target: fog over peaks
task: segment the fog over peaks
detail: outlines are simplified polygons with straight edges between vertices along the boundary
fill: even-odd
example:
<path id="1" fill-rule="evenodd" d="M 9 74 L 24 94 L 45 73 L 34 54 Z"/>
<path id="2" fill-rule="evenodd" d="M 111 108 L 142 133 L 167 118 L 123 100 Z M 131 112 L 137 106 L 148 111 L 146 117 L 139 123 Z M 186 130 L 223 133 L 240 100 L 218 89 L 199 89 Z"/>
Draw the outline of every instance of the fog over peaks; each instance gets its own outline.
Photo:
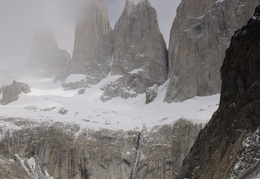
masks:
<path id="1" fill-rule="evenodd" d="M 67 50 L 71 55 L 73 50 L 75 26 L 77 22 L 88 5 L 92 0 L 24 0 L 20 1 L 14 0 L 0 0 L 0 20 L 1 24 L 0 33 L 0 62 L 5 65 L 0 65 L 0 70 L 17 69 L 26 64 L 30 56 L 32 46 L 33 36 L 36 31 L 44 29 L 53 31 L 58 44 L 59 48 Z M 156 8 L 159 20 L 160 28 L 165 38 L 167 44 L 169 40 L 169 33 L 173 19 L 174 19 L 176 8 L 180 1 L 166 0 L 149 0 L 152 6 Z M 123 10 L 125 2 L 124 0 L 105 0 L 107 6 L 112 28 L 113 28 L 115 23 L 119 18 Z M 134 0 L 136 4 L 140 0 Z"/>

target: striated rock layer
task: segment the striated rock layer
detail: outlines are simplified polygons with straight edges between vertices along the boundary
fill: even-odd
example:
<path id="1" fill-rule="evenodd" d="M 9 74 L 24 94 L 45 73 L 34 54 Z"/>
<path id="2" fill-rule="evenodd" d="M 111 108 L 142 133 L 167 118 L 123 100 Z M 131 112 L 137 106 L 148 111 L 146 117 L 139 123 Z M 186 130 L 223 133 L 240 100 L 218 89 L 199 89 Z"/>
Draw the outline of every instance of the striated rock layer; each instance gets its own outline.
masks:
<path id="1" fill-rule="evenodd" d="M 225 55 L 225 51 L 228 47 L 231 38 L 235 31 L 243 26 L 253 13 L 254 9 L 260 2 L 260 0 L 182 0 L 182 1 L 177 10 L 177 14 L 172 27 L 169 48 L 169 71 L 170 81 L 165 99 L 166 102 L 179 101 L 191 98 L 195 96 L 203 96 L 215 94 L 220 92 L 221 85 L 220 68 Z"/>
<path id="2" fill-rule="evenodd" d="M 157 17 L 155 9 L 151 7 L 150 3 L 146 0 L 142 0 L 136 6 L 131 0 L 127 0 L 124 10 L 120 18 L 115 25 L 114 34 L 114 48 L 112 65 L 111 70 L 111 75 L 121 75 L 121 78 L 109 84 L 104 88 L 104 92 L 101 99 L 105 101 L 118 96 L 125 98 L 134 97 L 139 94 L 145 93 L 146 89 L 154 85 L 161 85 L 167 80 L 167 51 L 165 42 L 159 29 Z"/>
<path id="3" fill-rule="evenodd" d="M 86 80 L 85 84 L 94 84 L 98 82 L 105 77 L 106 77 L 110 70 L 112 55 L 113 45 L 112 32 L 109 21 L 108 16 L 107 8 L 103 0 L 91 0 L 89 4 L 86 8 L 85 12 L 82 13 L 82 17 L 78 23 L 76 27 L 74 47 L 73 55 L 72 60 L 63 76 L 63 80 L 72 74 L 82 74 L 86 75 Z M 81 85 L 84 86 L 84 84 Z"/>
<path id="4" fill-rule="evenodd" d="M 17 129 L 13 130 L 0 127 L 0 134 L 1 138 L 0 145 L 0 162 L 6 165 L 0 165 L 0 178 L 4 177 L 8 179 L 19 175 L 19 178 L 30 178 L 34 179 L 37 175 L 47 179 L 53 178 L 70 179 L 94 179 L 98 178 L 117 179 L 167 179 L 175 177 L 179 170 L 182 161 L 192 145 L 199 131 L 203 127 L 181 119 L 172 125 L 168 125 L 155 127 L 150 131 L 146 130 L 138 131 L 114 131 L 103 129 L 96 131 L 88 129 L 82 129 L 77 125 L 71 125 L 60 123 L 54 123 L 44 122 L 37 124 L 34 122 L 8 118 L 10 119 L 1 119 L 1 123 L 10 126 L 16 126 Z M 11 171 L 20 171 L 19 173 L 15 172 L 7 173 Z"/>
<path id="5" fill-rule="evenodd" d="M 181 171 L 178 178 L 196 178 L 207 179 L 211 178 L 215 179 L 236 178 L 248 169 L 257 176 L 257 171 L 259 171 L 260 152 L 260 145 L 259 141 L 260 135 L 260 63 L 260 51 L 259 47 L 260 43 L 260 6 L 258 6 L 254 15 L 242 29 L 236 32 L 232 38 L 230 46 L 226 52 L 226 56 L 221 69 L 222 84 L 220 104 L 219 108 L 205 128 L 200 132 L 198 137 L 189 154 L 184 161 Z M 244 176 L 249 173 L 247 171 Z"/>

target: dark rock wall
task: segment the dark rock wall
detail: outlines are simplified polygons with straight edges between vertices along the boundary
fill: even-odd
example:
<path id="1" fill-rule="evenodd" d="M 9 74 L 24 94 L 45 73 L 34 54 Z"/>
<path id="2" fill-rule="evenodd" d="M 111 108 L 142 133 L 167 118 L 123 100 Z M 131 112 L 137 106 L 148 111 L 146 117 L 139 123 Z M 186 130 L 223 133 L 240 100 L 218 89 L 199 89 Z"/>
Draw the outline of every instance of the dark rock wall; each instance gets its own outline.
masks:
<path id="1" fill-rule="evenodd" d="M 260 7 L 258 6 L 254 15 L 242 29 L 236 32 L 231 41 L 230 47 L 226 52 L 226 56 L 221 69 L 221 76 L 223 81 L 222 85 L 220 105 L 219 109 L 217 110 L 208 124 L 200 133 L 196 141 L 189 154 L 184 161 L 179 177 L 180 178 L 203 178 L 207 179 L 212 178 L 228 178 L 232 169 L 237 161 L 241 148 L 242 143 L 246 140 L 247 136 L 255 132 L 260 125 L 260 102 L 259 104 L 260 96 L 260 70 L 260 51 L 259 47 L 260 43 L 260 37 L 259 33 L 260 29 Z M 247 163 L 247 168 L 255 164 L 256 160 L 260 160 L 259 152 L 256 152 L 252 154 L 248 153 L 250 160 L 243 160 L 240 165 L 243 163 Z M 254 144 L 256 151 L 259 151 L 259 146 Z M 244 147 L 244 150 L 253 146 L 249 145 Z M 241 173 L 233 173 L 233 176 L 239 175 Z M 257 143 L 260 141 L 254 141 Z"/>

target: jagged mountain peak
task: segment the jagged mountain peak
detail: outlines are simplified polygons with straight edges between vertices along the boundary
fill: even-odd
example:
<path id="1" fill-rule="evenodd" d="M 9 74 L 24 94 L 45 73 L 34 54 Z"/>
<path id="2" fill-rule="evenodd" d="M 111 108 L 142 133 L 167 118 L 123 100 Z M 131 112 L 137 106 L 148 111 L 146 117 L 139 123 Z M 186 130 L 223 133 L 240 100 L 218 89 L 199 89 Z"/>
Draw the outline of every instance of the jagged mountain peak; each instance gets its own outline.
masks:
<path id="1" fill-rule="evenodd" d="M 159 29 L 156 11 L 150 4 L 148 1 L 141 1 L 135 5 L 132 4 L 131 9 L 127 9 L 127 4 L 132 2 L 130 1 L 126 1 L 126 7 L 116 24 L 114 30 L 114 45 L 113 60 L 111 70 L 111 75 L 122 75 L 122 77 L 106 87 L 101 98 L 103 100 L 108 100 L 114 97 L 118 97 L 119 96 L 124 98 L 135 97 L 139 94 L 145 93 L 147 88 L 151 87 L 156 84 L 160 86 L 167 80 L 167 50 L 165 42 Z"/>
<path id="2" fill-rule="evenodd" d="M 148 5 L 148 7 L 151 7 L 151 5 L 149 1 L 147 0 L 141 0 L 136 4 L 139 5 L 137 4 L 144 5 Z"/>
<path id="3" fill-rule="evenodd" d="M 76 27 L 75 39 L 74 44 L 74 48 L 72 60 L 68 66 L 65 73 L 63 75 L 62 80 L 74 74 L 81 74 L 86 75 L 86 83 L 76 87 L 85 87 L 91 84 L 95 84 L 105 77 L 109 73 L 110 69 L 110 65 L 112 56 L 113 43 L 112 38 L 112 30 L 111 28 L 106 5 L 104 0 L 92 0 L 82 16 L 82 19 L 78 23 Z M 76 88 L 75 86 L 72 88 Z"/>
<path id="4" fill-rule="evenodd" d="M 228 0 L 230 1 L 210 0 L 207 1 L 203 0 L 183 0 L 179 6 L 177 12 L 171 31 L 169 47 L 169 53 L 168 57 L 169 63 L 169 74 L 170 80 L 165 99 L 166 102 L 181 101 L 197 96 L 205 96 L 219 93 L 221 87 L 220 68 L 224 58 L 226 50 L 234 33 L 237 29 L 241 28 L 241 24 L 245 24 L 252 15 L 255 8 L 260 2 L 260 0 Z"/>
<path id="5" fill-rule="evenodd" d="M 33 48 L 32 48 L 30 57 L 27 64 L 26 65 L 25 69 L 39 70 L 46 74 L 47 75 L 52 75 L 56 76 L 64 70 L 71 59 L 70 54 L 66 51 L 59 48 L 53 33 L 51 30 L 43 30 L 35 33 L 33 41 Z"/>
<path id="6" fill-rule="evenodd" d="M 135 2 L 132 0 L 126 0 L 124 11 L 129 10 L 127 11 L 131 10 L 131 9 L 136 7 L 141 8 L 148 8 L 146 7 L 150 8 L 152 7 L 149 1 L 147 0 L 139 0 L 136 5 Z"/>
<path id="7" fill-rule="evenodd" d="M 259 6 L 257 7 L 256 7 L 254 15 L 252 16 L 248 22 L 248 24 L 251 24 L 260 23 L 260 6 Z"/>
<path id="8" fill-rule="evenodd" d="M 51 30 L 46 30 L 42 31 L 39 31 L 34 34 L 33 43 L 33 48 L 35 48 L 39 50 L 42 49 L 42 50 L 48 48 L 56 48 L 54 49 L 58 48 L 58 46 L 53 33 Z"/>
<path id="9" fill-rule="evenodd" d="M 132 0 L 126 0 L 124 11 L 125 10 L 132 8 L 134 5 L 135 7 L 134 1 Z"/>

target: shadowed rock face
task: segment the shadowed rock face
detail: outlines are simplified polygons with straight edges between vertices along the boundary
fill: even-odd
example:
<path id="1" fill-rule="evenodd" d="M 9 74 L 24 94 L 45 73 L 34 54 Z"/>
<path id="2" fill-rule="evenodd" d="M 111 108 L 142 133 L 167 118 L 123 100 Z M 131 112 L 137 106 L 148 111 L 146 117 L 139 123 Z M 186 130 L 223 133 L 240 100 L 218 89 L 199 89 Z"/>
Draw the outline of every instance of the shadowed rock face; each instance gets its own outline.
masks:
<path id="1" fill-rule="evenodd" d="M 38 71 L 40 73 L 46 74 L 47 75 L 56 76 L 63 72 L 70 61 L 71 59 L 70 55 L 67 51 L 59 49 L 58 45 L 53 36 L 53 34 L 48 31 L 44 31 L 37 34 L 36 34 L 34 39 L 33 46 L 30 58 L 26 66 L 26 69 Z"/>
<path id="2" fill-rule="evenodd" d="M 208 124 L 200 133 L 189 154 L 184 161 L 178 178 L 200 178 L 204 179 L 213 178 L 235 178 L 248 168 L 257 164 L 260 159 L 259 151 L 260 147 L 259 139 L 260 135 L 260 85 L 260 34 L 260 6 L 258 6 L 254 15 L 242 29 L 236 32 L 232 38 L 230 46 L 226 52 L 226 56 L 221 69 L 222 84 L 220 106 Z"/>
<path id="3" fill-rule="evenodd" d="M 91 0 L 85 11 L 82 15 L 82 19 L 78 23 L 76 27 L 73 56 L 72 60 L 63 76 L 63 80 L 72 74 L 86 74 L 86 84 L 94 84 L 98 82 L 105 77 L 106 77 L 110 70 L 113 46 L 112 33 L 109 20 L 106 6 L 104 0 Z"/>
<path id="4" fill-rule="evenodd" d="M 114 29 L 114 49 L 111 73 L 113 75 L 122 75 L 122 77 L 106 87 L 103 96 L 100 98 L 105 101 L 118 96 L 125 98 L 133 97 L 138 94 L 145 93 L 146 89 L 154 85 L 161 85 L 167 80 L 167 51 L 164 39 L 159 29 L 158 24 L 157 17 L 155 9 L 151 7 L 150 3 L 146 0 L 140 1 L 136 6 L 131 0 L 127 0 L 124 10 Z"/>
<path id="5" fill-rule="evenodd" d="M 0 104 L 2 105 L 6 105 L 19 99 L 19 94 L 24 93 L 26 94 L 31 92 L 31 90 L 28 84 L 18 82 L 14 81 L 12 81 L 14 82 L 10 85 L 3 87 L 2 92 L 2 99 L 0 100 Z"/>
<path id="6" fill-rule="evenodd" d="M 221 85 L 220 70 L 221 65 L 225 56 L 225 51 L 228 47 L 232 36 L 236 30 L 242 27 L 253 13 L 254 9 L 260 2 L 259 0 L 225 0 L 221 1 L 213 0 L 183 0 L 177 10 L 177 14 L 172 27 L 169 48 L 169 71 L 170 81 L 165 99 L 166 102 L 181 101 L 197 96 L 203 96 L 215 94 L 220 92 Z"/>
<path id="7" fill-rule="evenodd" d="M 8 131 L 0 127 L 0 134 L 1 138 L 0 145 L 1 161 L 6 164 L 13 163 L 8 167 L 0 165 L 0 179 L 4 176 L 8 179 L 19 174 L 19 178 L 30 178 L 34 179 L 37 175 L 47 179 L 48 178 L 45 171 L 54 178 L 71 179 L 94 179 L 98 178 L 121 179 L 163 179 L 175 177 L 179 170 L 182 161 L 190 149 L 199 131 L 203 127 L 181 119 L 172 125 L 168 125 L 155 127 L 150 131 L 145 130 L 139 131 L 113 131 L 104 129 L 96 131 L 88 129 L 82 129 L 77 125 L 70 125 L 59 123 L 52 123 L 44 122 L 36 124 L 32 122 L 18 119 L 1 119 L 1 122 L 10 123 L 23 129 L 12 131 Z M 7 171 L 15 171 L 18 167 L 20 174 L 16 172 L 7 175 Z M 35 167 L 30 166 L 31 161 L 35 161 Z M 26 168 L 28 172 L 24 172 Z"/>

